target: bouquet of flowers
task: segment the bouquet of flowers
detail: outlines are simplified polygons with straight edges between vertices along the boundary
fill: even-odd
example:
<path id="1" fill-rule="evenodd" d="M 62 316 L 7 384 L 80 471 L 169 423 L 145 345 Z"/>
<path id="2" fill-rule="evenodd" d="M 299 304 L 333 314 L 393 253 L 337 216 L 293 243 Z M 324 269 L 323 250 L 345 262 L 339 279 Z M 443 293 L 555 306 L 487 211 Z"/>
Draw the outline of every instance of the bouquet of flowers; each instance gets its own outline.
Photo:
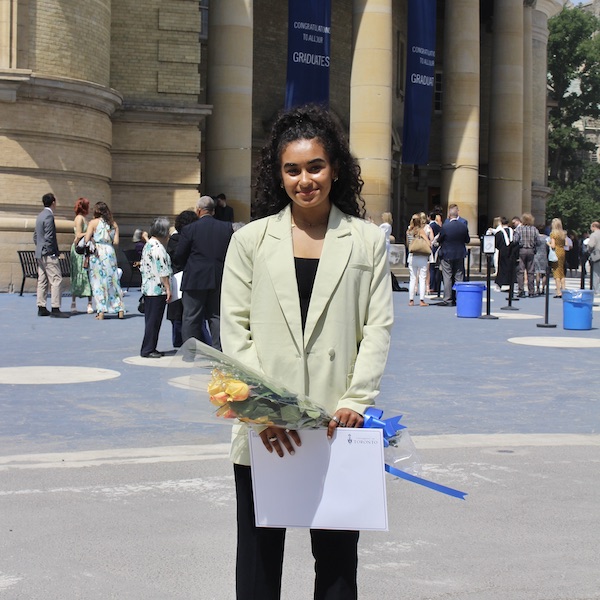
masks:
<path id="1" fill-rule="evenodd" d="M 215 416 L 225 418 L 236 418 L 246 423 L 294 429 L 327 427 L 331 417 L 327 412 L 304 396 L 290 391 L 263 375 L 243 365 L 238 361 L 195 339 L 191 339 L 186 342 L 182 348 L 184 355 L 183 361 L 194 361 L 195 365 L 211 372 L 211 378 L 207 387 L 210 403 L 217 408 Z"/>
<path id="2" fill-rule="evenodd" d="M 250 424 L 296 429 L 327 427 L 331 419 L 331 415 L 303 395 L 292 392 L 260 373 L 243 365 L 238 361 L 195 339 L 189 339 L 182 347 L 182 360 L 211 372 L 211 377 L 206 389 L 210 403 L 216 408 L 215 415 L 222 418 L 235 418 Z M 383 429 L 385 470 L 392 475 L 454 497 L 464 499 L 465 493 L 424 479 L 419 477 L 421 466 L 413 443 L 404 425 L 400 423 L 401 415 L 383 419 L 383 411 L 374 407 L 370 407 L 365 411 L 363 427 Z"/>

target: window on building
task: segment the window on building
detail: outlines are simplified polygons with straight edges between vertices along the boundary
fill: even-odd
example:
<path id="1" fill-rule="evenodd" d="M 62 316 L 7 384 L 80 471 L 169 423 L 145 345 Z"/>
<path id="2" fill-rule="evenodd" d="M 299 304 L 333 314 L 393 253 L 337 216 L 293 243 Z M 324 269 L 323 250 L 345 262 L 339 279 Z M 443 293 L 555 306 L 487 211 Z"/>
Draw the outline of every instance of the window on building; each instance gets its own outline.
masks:
<path id="1" fill-rule="evenodd" d="M 201 20 L 200 40 L 207 40 L 208 36 L 208 20 L 209 4 L 209 0 L 199 0 L 199 7 Z"/>
<path id="2" fill-rule="evenodd" d="M 437 112 L 441 112 L 443 107 L 443 78 L 441 72 L 435 73 L 434 98 L 434 110 Z"/>

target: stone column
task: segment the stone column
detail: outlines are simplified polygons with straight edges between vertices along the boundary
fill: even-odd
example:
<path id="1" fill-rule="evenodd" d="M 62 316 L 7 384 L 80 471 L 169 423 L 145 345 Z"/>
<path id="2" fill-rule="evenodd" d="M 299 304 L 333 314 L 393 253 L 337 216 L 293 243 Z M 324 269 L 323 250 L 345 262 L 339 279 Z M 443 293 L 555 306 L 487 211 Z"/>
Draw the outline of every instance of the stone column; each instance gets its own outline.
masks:
<path id="1" fill-rule="evenodd" d="M 250 217 L 252 161 L 252 96 L 253 62 L 253 0 L 220 0 L 211 3 L 209 18 L 209 46 L 207 95 L 208 103 L 213 105 L 213 113 L 207 121 L 206 156 L 206 193 L 211 194 L 225 193 L 229 204 L 233 207 L 236 220 L 248 221 Z"/>
<path id="2" fill-rule="evenodd" d="M 562 2 L 558 0 L 537 0 L 532 16 L 532 102 L 533 110 L 531 123 L 532 127 L 532 196 L 531 211 L 535 218 L 537 224 L 543 224 L 545 220 L 546 201 L 551 192 L 547 184 L 547 62 L 548 18 L 559 12 L 562 8 Z"/>
<path id="3" fill-rule="evenodd" d="M 0 0 L 0 69 L 16 68 L 16 0 Z"/>
<path id="4" fill-rule="evenodd" d="M 353 153 L 360 163 L 364 182 L 363 195 L 369 215 L 379 223 L 381 213 L 389 210 L 391 199 L 391 157 L 392 100 L 392 0 L 353 0 L 354 20 L 354 49 L 350 88 L 350 142 Z"/>
<path id="5" fill-rule="evenodd" d="M 532 188 L 532 121 L 533 109 L 532 96 L 533 92 L 532 87 L 533 50 L 532 43 L 532 28 L 533 10 L 536 0 L 524 0 L 523 39 L 523 163 L 522 178 L 523 182 L 522 195 L 522 206 L 523 212 L 531 212 Z"/>
<path id="6" fill-rule="evenodd" d="M 488 215 L 494 216 L 503 215 L 509 218 L 522 213 L 523 163 L 523 0 L 504 0 L 494 4 L 492 56 L 489 163 L 489 192 Z"/>
<path id="7" fill-rule="evenodd" d="M 479 0 L 453 0 L 446 4 L 444 28 L 444 81 L 442 143 L 442 200 L 445 205 L 454 203 L 459 205 L 461 216 L 468 220 L 470 230 L 473 235 L 477 235 L 478 199 L 480 104 L 480 43 Z"/>

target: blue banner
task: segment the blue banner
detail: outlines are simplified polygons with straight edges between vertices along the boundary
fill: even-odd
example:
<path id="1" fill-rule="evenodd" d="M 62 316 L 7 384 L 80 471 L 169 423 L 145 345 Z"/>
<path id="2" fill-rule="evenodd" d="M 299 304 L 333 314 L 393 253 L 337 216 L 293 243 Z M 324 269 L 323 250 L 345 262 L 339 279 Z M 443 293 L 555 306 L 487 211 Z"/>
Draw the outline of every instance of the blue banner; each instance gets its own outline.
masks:
<path id="1" fill-rule="evenodd" d="M 435 75 L 436 10 L 436 0 L 409 0 L 408 11 L 407 61 L 405 95 L 402 158 L 403 164 L 412 164 L 423 165 L 429 162 L 429 142 Z"/>
<path id="2" fill-rule="evenodd" d="M 331 28 L 331 17 L 330 0 L 289 0 L 287 78 L 285 108 L 287 109 L 309 103 L 328 105 L 329 99 L 330 34 Z"/>

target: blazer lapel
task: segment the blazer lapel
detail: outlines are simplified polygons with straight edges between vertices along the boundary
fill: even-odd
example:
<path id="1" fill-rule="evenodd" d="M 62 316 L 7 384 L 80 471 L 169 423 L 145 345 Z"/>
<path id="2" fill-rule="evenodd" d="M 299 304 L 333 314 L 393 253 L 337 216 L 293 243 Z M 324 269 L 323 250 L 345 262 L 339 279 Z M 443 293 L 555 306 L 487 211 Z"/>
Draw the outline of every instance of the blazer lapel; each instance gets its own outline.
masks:
<path id="1" fill-rule="evenodd" d="M 291 232 L 291 212 L 289 206 L 269 221 L 265 237 L 265 248 L 266 264 L 273 287 L 283 314 L 286 320 L 292 337 L 299 353 L 302 354 L 303 342 L 300 308 L 296 275 L 294 265 L 293 248 Z"/>
<path id="2" fill-rule="evenodd" d="M 346 216 L 336 207 L 332 206 L 322 252 L 317 271 L 308 311 L 304 334 L 304 347 L 307 346 L 320 318 L 327 306 L 345 270 L 351 255 L 353 241 L 350 224 Z"/>

